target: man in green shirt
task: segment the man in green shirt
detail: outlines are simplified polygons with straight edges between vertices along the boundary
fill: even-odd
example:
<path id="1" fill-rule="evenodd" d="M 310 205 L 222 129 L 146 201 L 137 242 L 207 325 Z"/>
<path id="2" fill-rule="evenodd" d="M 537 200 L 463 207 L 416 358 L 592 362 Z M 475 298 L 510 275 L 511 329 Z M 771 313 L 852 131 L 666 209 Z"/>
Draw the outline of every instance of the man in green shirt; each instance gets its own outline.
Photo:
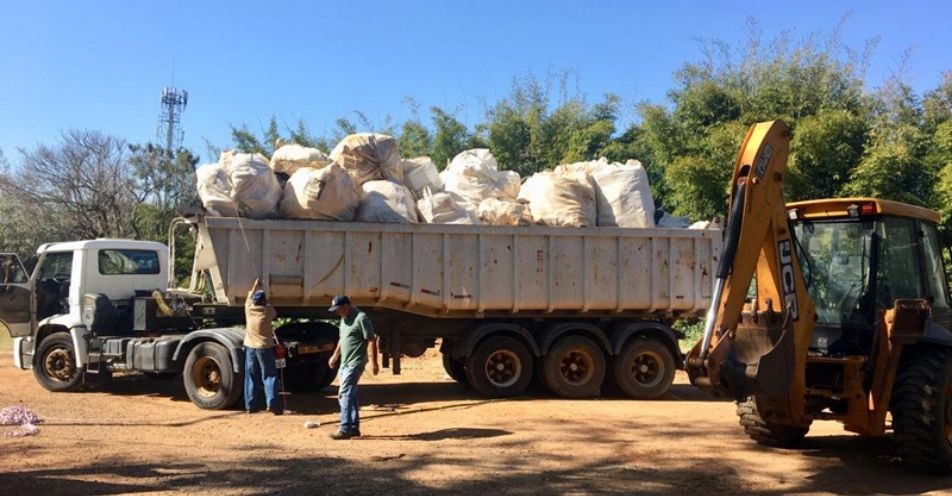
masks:
<path id="1" fill-rule="evenodd" d="M 334 312 L 341 318 L 339 329 L 339 340 L 336 348 L 328 363 L 331 368 L 339 368 L 339 402 L 341 410 L 339 431 L 331 434 L 332 439 L 347 439 L 361 435 L 359 428 L 359 407 L 357 395 L 357 384 L 367 362 L 367 352 L 369 347 L 373 374 L 377 375 L 379 371 L 376 336 L 370 320 L 366 314 L 352 305 L 347 296 L 335 296 L 329 311 Z"/>

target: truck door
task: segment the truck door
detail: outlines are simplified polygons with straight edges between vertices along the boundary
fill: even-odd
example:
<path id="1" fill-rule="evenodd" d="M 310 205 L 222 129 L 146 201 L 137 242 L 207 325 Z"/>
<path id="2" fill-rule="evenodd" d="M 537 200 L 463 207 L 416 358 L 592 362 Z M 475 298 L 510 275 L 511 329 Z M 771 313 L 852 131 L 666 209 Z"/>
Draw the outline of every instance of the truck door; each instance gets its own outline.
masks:
<path id="1" fill-rule="evenodd" d="M 7 329 L 11 337 L 23 337 L 32 335 L 31 303 L 32 293 L 27 274 L 16 255 L 9 253 L 0 253 L 0 324 Z"/>

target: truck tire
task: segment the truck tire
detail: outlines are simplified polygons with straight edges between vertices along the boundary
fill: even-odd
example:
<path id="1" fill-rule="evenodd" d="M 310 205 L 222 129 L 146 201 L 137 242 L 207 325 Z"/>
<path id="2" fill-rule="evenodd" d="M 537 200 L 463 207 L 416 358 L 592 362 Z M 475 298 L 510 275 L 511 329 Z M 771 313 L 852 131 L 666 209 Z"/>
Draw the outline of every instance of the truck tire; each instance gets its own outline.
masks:
<path id="1" fill-rule="evenodd" d="M 676 367 L 674 358 L 669 348 L 663 343 L 655 339 L 647 339 L 636 337 L 628 342 L 622 349 L 621 353 L 614 358 L 612 366 L 613 382 L 630 398 L 647 400 L 659 398 L 669 390 L 674 379 Z"/>
<path id="2" fill-rule="evenodd" d="M 467 359 L 465 366 L 465 373 L 468 381 L 476 391 L 488 397 L 495 398 L 511 397 L 523 395 L 531 381 L 533 372 L 533 363 L 531 354 L 524 344 L 513 338 L 506 336 L 498 336 L 487 339 L 479 344 Z"/>
<path id="3" fill-rule="evenodd" d="M 599 396 L 601 390 L 601 386 L 605 378 L 607 365 L 605 355 L 595 342 L 588 338 L 581 336 L 568 336 L 558 340 L 543 358 L 540 376 L 540 382 L 552 393 L 562 398 L 583 398 Z"/>
<path id="4" fill-rule="evenodd" d="M 809 431 L 809 427 L 796 427 L 777 424 L 763 420 L 758 411 L 755 397 L 750 397 L 744 402 L 739 403 L 736 412 L 739 418 L 740 425 L 744 428 L 745 433 L 753 440 L 759 444 L 775 447 L 790 448 L 799 445 Z"/>
<path id="5" fill-rule="evenodd" d="M 902 462 L 914 470 L 941 475 L 952 475 L 952 349 L 928 349 L 924 350 L 908 350 L 915 352 L 908 357 L 904 356 L 897 374 L 890 407 L 893 420 L 894 440 Z"/>
<path id="6" fill-rule="evenodd" d="M 83 381 L 83 372 L 76 363 L 74 346 L 70 334 L 63 332 L 58 332 L 49 336 L 42 341 L 37 350 L 33 370 L 36 380 L 46 389 L 53 392 L 60 392 L 73 391 L 79 388 Z"/>
<path id="7" fill-rule="evenodd" d="M 200 408 L 211 410 L 219 410 L 231 407 L 239 400 L 243 392 L 243 373 L 233 374 L 231 355 L 223 345 L 213 342 L 202 342 L 193 348 L 186 359 L 183 374 L 184 385 L 188 396 L 193 403 Z"/>
<path id="8" fill-rule="evenodd" d="M 442 355 L 442 361 L 444 369 L 447 375 L 459 384 L 466 385 L 468 381 L 467 380 L 464 363 L 463 363 L 452 358 L 451 354 L 443 352 Z"/>
<path id="9" fill-rule="evenodd" d="M 326 361 L 317 360 L 300 363 L 289 363 L 284 372 L 285 384 L 286 388 L 292 392 L 310 392 L 319 391 L 325 388 L 334 380 L 335 376 L 334 370 L 330 369 Z"/>

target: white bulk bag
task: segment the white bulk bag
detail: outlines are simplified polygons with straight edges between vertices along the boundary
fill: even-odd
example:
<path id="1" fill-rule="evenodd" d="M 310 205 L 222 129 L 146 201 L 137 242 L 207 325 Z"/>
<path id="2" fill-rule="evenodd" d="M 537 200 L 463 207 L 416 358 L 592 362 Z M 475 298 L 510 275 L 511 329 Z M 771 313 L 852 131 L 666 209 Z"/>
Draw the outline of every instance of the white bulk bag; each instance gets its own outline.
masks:
<path id="1" fill-rule="evenodd" d="M 361 187 L 362 191 L 361 201 L 357 213 L 356 220 L 362 222 L 389 223 L 415 223 L 419 221 L 416 209 L 416 205 L 411 192 L 402 184 L 388 180 L 366 181 Z"/>
<path id="2" fill-rule="evenodd" d="M 232 198 L 238 206 L 239 215 L 255 218 L 263 218 L 276 216 L 277 206 L 282 194 L 279 182 L 270 168 L 268 159 L 259 154 L 252 154 L 236 153 L 231 158 L 229 170 L 233 189 Z"/>
<path id="3" fill-rule="evenodd" d="M 440 174 L 446 191 L 452 191 L 458 194 L 468 201 L 476 205 L 489 198 L 497 198 L 514 199 L 519 195 L 520 181 L 520 175 L 513 171 L 499 171 L 495 159 L 488 149 L 473 149 L 462 152 L 453 158 L 447 169 Z"/>
<path id="4" fill-rule="evenodd" d="M 478 210 L 479 219 L 488 224 L 494 225 L 527 226 L 533 224 L 533 219 L 527 202 L 493 198 L 488 198 L 480 203 Z"/>
<path id="5" fill-rule="evenodd" d="M 594 183 L 598 215 L 597 226 L 632 228 L 655 228 L 654 220 L 655 208 L 646 171 L 639 161 L 630 160 L 625 164 L 607 164 L 593 169 L 591 176 Z"/>
<path id="6" fill-rule="evenodd" d="M 437 168 L 430 157 L 417 157 L 402 161 L 404 183 L 418 198 L 422 198 L 424 188 L 429 188 L 431 192 L 438 192 L 444 190 L 444 185 Z"/>
<path id="7" fill-rule="evenodd" d="M 403 170 L 397 141 L 392 137 L 387 135 L 368 133 L 360 133 L 347 136 L 337 144 L 330 154 L 330 159 L 343 167 L 352 175 L 359 187 L 368 181 L 387 179 L 403 183 Z"/>
<path id="8" fill-rule="evenodd" d="M 595 227 L 597 219 L 597 214 L 593 188 L 582 176 L 575 174 L 559 174 L 552 171 L 543 171 L 533 175 L 523 184 L 518 198 L 528 201 L 531 214 L 535 222 L 551 226 Z"/>
<path id="9" fill-rule="evenodd" d="M 199 166 L 196 170 L 197 186 L 198 193 L 204 207 L 211 215 L 232 217 L 237 216 L 237 207 L 232 198 L 232 186 L 230 177 L 221 165 L 217 163 L 210 163 Z"/>
<path id="10" fill-rule="evenodd" d="M 468 202 L 458 195 L 451 192 L 441 192 L 431 193 L 430 188 L 423 188 L 422 197 L 417 203 L 417 207 L 424 222 L 434 224 L 452 224 L 479 225 L 480 221 L 475 212 L 470 209 Z"/>
<path id="11" fill-rule="evenodd" d="M 318 169 L 307 167 L 298 168 L 286 183 L 283 196 L 279 206 L 280 215 L 287 218 L 344 221 L 353 221 L 360 203 L 360 194 L 350 175 L 339 165 L 333 163 L 325 167 Z"/>
<path id="12" fill-rule="evenodd" d="M 284 144 L 277 148 L 271 158 L 270 165 L 271 169 L 276 173 L 281 173 L 292 175 L 301 167 L 308 167 L 319 169 L 329 164 L 331 161 L 320 149 L 307 147 L 294 143 Z"/>

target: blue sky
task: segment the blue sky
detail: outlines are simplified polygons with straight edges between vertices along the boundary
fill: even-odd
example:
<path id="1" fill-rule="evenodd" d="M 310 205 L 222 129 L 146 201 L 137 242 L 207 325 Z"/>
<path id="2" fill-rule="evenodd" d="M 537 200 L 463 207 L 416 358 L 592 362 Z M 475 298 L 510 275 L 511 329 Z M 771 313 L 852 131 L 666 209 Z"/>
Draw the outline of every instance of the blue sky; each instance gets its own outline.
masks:
<path id="1" fill-rule="evenodd" d="M 747 16 L 755 16 L 766 41 L 787 29 L 795 40 L 813 33 L 829 34 L 846 15 L 841 42 L 860 50 L 868 39 L 880 38 L 867 71 L 867 85 L 874 87 L 900 68 L 904 52 L 912 50 L 903 74 L 919 93 L 936 87 L 944 71 L 952 70 L 952 4 L 948 1 L 896 2 L 892 1 L 712 2 L 689 1 L 643 2 L 466 2 L 432 1 L 292 2 L 0 1 L 0 147 L 14 165 L 19 160 L 16 148 L 54 142 L 62 130 L 73 128 L 99 129 L 137 143 L 155 139 L 160 89 L 172 83 L 189 91 L 190 101 L 183 118 L 185 145 L 206 156 L 205 140 L 219 146 L 228 145 L 228 124 L 263 125 L 272 114 L 291 126 L 302 117 L 316 133 L 332 127 L 335 118 L 359 109 L 379 123 L 388 115 L 398 122 L 410 115 L 404 98 L 412 97 L 424 110 L 433 105 L 458 109 L 458 117 L 471 124 L 482 116 L 482 101 L 494 102 L 508 93 L 513 77 L 573 71 L 580 89 L 591 101 L 610 91 L 622 97 L 627 109 L 624 119 L 635 119 L 631 106 L 642 100 L 663 101 L 681 63 L 702 58 L 697 37 L 743 43 Z"/>

